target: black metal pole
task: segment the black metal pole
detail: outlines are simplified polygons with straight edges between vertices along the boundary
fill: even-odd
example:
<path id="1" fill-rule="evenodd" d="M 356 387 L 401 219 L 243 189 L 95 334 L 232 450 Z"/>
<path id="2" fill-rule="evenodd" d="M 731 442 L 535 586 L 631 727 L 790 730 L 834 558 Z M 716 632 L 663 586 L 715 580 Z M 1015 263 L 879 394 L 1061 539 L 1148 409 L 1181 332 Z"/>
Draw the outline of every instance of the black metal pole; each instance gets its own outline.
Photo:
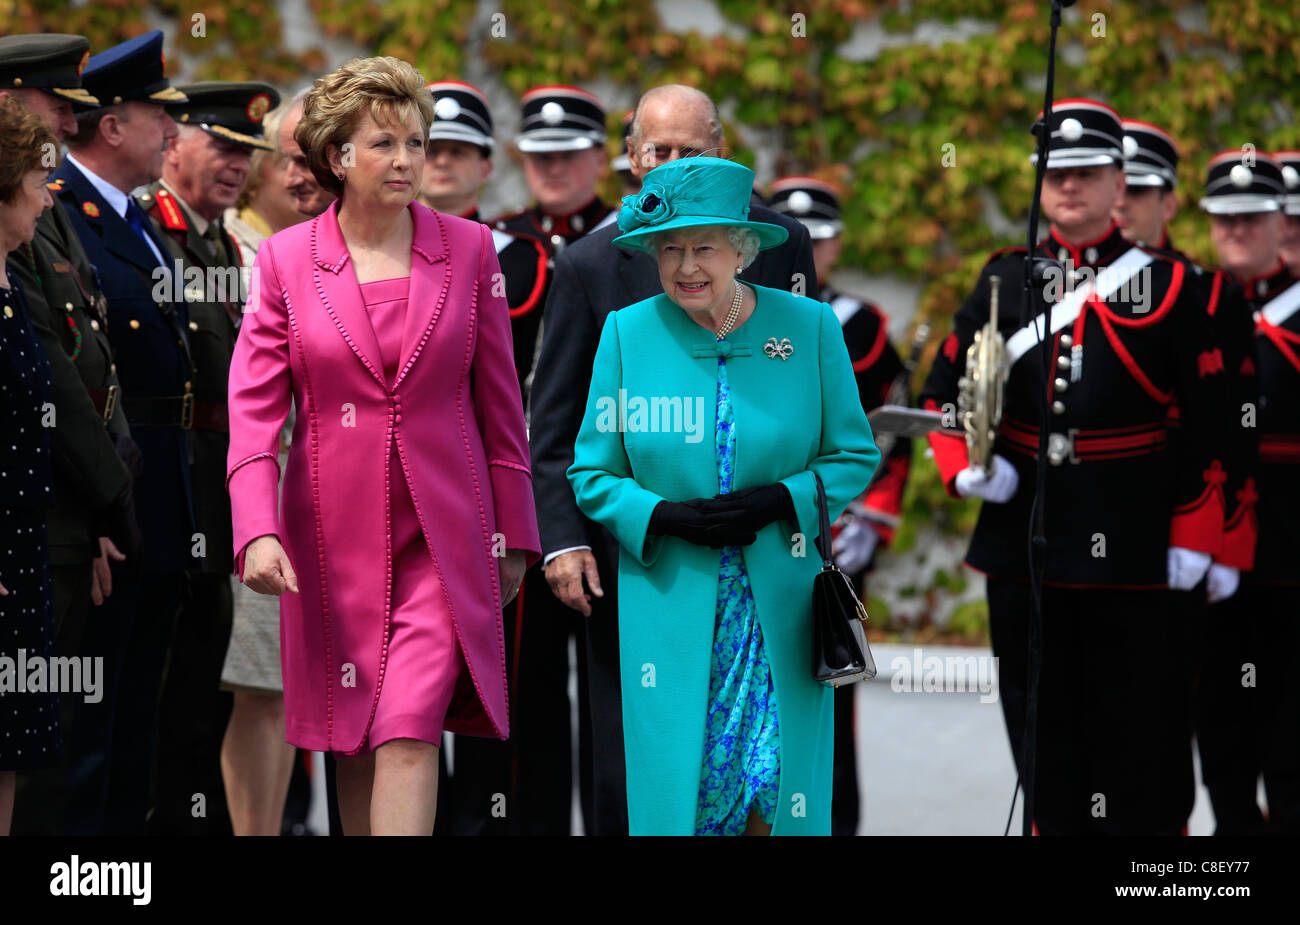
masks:
<path id="1" fill-rule="evenodd" d="M 1036 479 L 1029 540 L 1030 584 L 1033 605 L 1027 643 L 1027 688 L 1025 726 L 1020 759 L 1024 797 L 1022 835 L 1032 835 L 1035 804 L 1039 682 L 1044 612 L 1042 588 L 1046 565 L 1046 543 L 1045 528 L 1048 428 L 1051 419 L 1047 385 L 1052 381 L 1051 300 L 1043 298 L 1043 334 L 1039 347 L 1040 360 L 1044 378 L 1040 396 L 1039 444 L 1036 462 Z M 1054 88 L 1056 45 L 1063 7 L 1073 4 L 1074 0 L 1052 0 L 1051 27 L 1043 115 L 1033 128 L 1038 141 L 1034 193 L 1029 213 L 1026 254 L 1023 277 L 1025 321 L 1034 324 L 1036 300 L 1034 294 L 1035 276 L 1042 283 L 1041 274 L 1034 274 L 1042 185 L 1046 168 Z"/>

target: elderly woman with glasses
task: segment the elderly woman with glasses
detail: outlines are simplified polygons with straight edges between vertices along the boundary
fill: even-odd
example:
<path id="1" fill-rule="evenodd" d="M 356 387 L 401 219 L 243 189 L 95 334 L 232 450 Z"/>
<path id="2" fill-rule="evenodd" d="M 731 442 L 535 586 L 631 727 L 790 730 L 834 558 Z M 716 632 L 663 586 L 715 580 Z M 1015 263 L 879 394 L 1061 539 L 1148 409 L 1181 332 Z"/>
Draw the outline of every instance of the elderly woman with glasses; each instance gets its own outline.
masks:
<path id="1" fill-rule="evenodd" d="M 630 831 L 635 834 L 829 834 L 833 740 L 833 694 L 812 679 L 811 587 L 820 565 L 813 543 L 818 527 L 814 472 L 824 481 L 832 519 L 869 483 L 880 457 L 861 406 L 839 323 L 827 305 L 788 292 L 740 283 L 735 276 L 760 250 L 783 242 L 785 228 L 747 220 L 753 171 L 727 160 L 701 157 L 673 161 L 646 174 L 640 194 L 625 198 L 615 244 L 656 254 L 664 293 L 613 313 L 603 329 L 584 418 L 569 476 L 579 506 L 588 517 L 607 526 L 619 540 L 619 634 Z"/>

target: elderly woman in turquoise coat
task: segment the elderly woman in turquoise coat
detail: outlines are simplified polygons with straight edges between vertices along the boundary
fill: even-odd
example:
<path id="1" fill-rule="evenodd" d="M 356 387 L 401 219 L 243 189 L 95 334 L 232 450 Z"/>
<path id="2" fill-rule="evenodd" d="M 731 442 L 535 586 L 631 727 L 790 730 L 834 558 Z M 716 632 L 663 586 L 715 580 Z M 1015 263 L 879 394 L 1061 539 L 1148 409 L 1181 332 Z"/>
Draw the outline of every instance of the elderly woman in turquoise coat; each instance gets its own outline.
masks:
<path id="1" fill-rule="evenodd" d="M 646 174 L 640 194 L 624 199 L 616 244 L 656 254 L 664 292 L 609 315 L 597 350 L 588 402 L 568 476 L 583 513 L 608 527 L 619 541 L 619 633 L 629 821 L 632 834 L 830 834 L 833 743 L 833 693 L 812 678 L 811 588 L 821 564 L 813 543 L 819 529 L 814 472 L 825 485 L 832 521 L 868 485 L 879 460 L 837 319 L 827 305 L 788 292 L 740 283 L 735 276 L 760 250 L 785 240 L 783 227 L 747 220 L 753 171 L 724 159 L 701 157 L 675 160 Z"/>

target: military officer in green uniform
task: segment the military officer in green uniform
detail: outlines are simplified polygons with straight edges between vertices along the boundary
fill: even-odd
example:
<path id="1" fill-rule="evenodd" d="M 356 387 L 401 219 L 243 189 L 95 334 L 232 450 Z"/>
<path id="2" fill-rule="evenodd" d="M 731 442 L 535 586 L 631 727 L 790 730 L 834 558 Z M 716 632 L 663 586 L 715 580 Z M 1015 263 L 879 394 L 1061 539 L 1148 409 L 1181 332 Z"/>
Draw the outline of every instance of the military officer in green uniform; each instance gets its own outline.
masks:
<path id="1" fill-rule="evenodd" d="M 50 429 L 56 501 L 48 516 L 48 544 L 57 634 L 56 651 L 59 656 L 99 655 L 103 652 L 83 652 L 83 632 L 92 607 L 112 591 L 108 560 L 134 554 L 135 527 L 128 461 L 139 458 L 118 400 L 119 386 L 107 329 L 106 302 L 94 270 L 57 194 L 62 183 L 50 182 L 54 206 L 42 214 L 34 240 L 7 255 L 7 264 L 21 280 L 35 329 L 51 365 L 55 416 Z M 75 111 L 98 107 L 98 100 L 82 87 L 81 72 L 89 58 L 89 40 L 77 35 L 43 34 L 0 37 L 0 96 L 12 95 L 46 122 L 59 142 L 76 131 Z M 95 730 L 106 724 L 112 700 L 88 703 L 79 692 L 62 692 L 59 715 L 66 742 L 64 762 L 47 773 L 20 778 L 14 833 L 61 835 L 76 820 L 68 816 L 69 804 L 79 805 L 104 762 L 93 758 Z"/>
<path id="2" fill-rule="evenodd" d="M 233 571 L 230 499 L 224 486 L 229 433 L 226 403 L 229 367 L 244 299 L 239 248 L 221 225 L 221 215 L 235 202 L 246 181 L 253 149 L 274 150 L 263 134 L 262 117 L 280 101 L 276 90 L 263 83 L 203 82 L 178 88 L 190 99 L 172 110 L 181 134 L 165 153 L 162 176 L 138 200 L 166 245 L 173 285 L 187 303 L 190 347 L 195 369 L 193 425 L 190 431 L 193 493 L 197 538 L 192 548 L 191 591 L 178 622 L 160 709 L 158 783 L 151 831 L 170 834 L 230 832 L 220 773 L 220 749 L 231 707 L 229 694 L 219 691 L 221 672 L 231 632 L 233 603 L 229 574 Z M 192 813 L 195 792 L 206 794 L 206 817 Z"/>

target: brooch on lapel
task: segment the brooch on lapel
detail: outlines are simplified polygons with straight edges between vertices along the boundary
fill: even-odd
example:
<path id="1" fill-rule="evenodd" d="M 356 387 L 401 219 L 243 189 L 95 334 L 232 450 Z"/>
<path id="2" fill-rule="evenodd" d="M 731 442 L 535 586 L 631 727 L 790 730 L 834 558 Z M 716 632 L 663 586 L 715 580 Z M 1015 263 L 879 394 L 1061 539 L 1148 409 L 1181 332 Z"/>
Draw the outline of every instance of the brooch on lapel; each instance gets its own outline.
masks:
<path id="1" fill-rule="evenodd" d="M 98 218 L 100 214 L 98 207 L 94 202 L 87 201 L 82 203 L 83 212 L 88 216 L 92 218 Z"/>
<path id="2" fill-rule="evenodd" d="M 770 337 L 766 342 L 763 349 L 765 354 L 770 358 L 776 358 L 778 355 L 783 361 L 788 359 L 793 353 L 793 348 L 788 338 L 783 338 L 779 341 L 774 337 Z"/>

